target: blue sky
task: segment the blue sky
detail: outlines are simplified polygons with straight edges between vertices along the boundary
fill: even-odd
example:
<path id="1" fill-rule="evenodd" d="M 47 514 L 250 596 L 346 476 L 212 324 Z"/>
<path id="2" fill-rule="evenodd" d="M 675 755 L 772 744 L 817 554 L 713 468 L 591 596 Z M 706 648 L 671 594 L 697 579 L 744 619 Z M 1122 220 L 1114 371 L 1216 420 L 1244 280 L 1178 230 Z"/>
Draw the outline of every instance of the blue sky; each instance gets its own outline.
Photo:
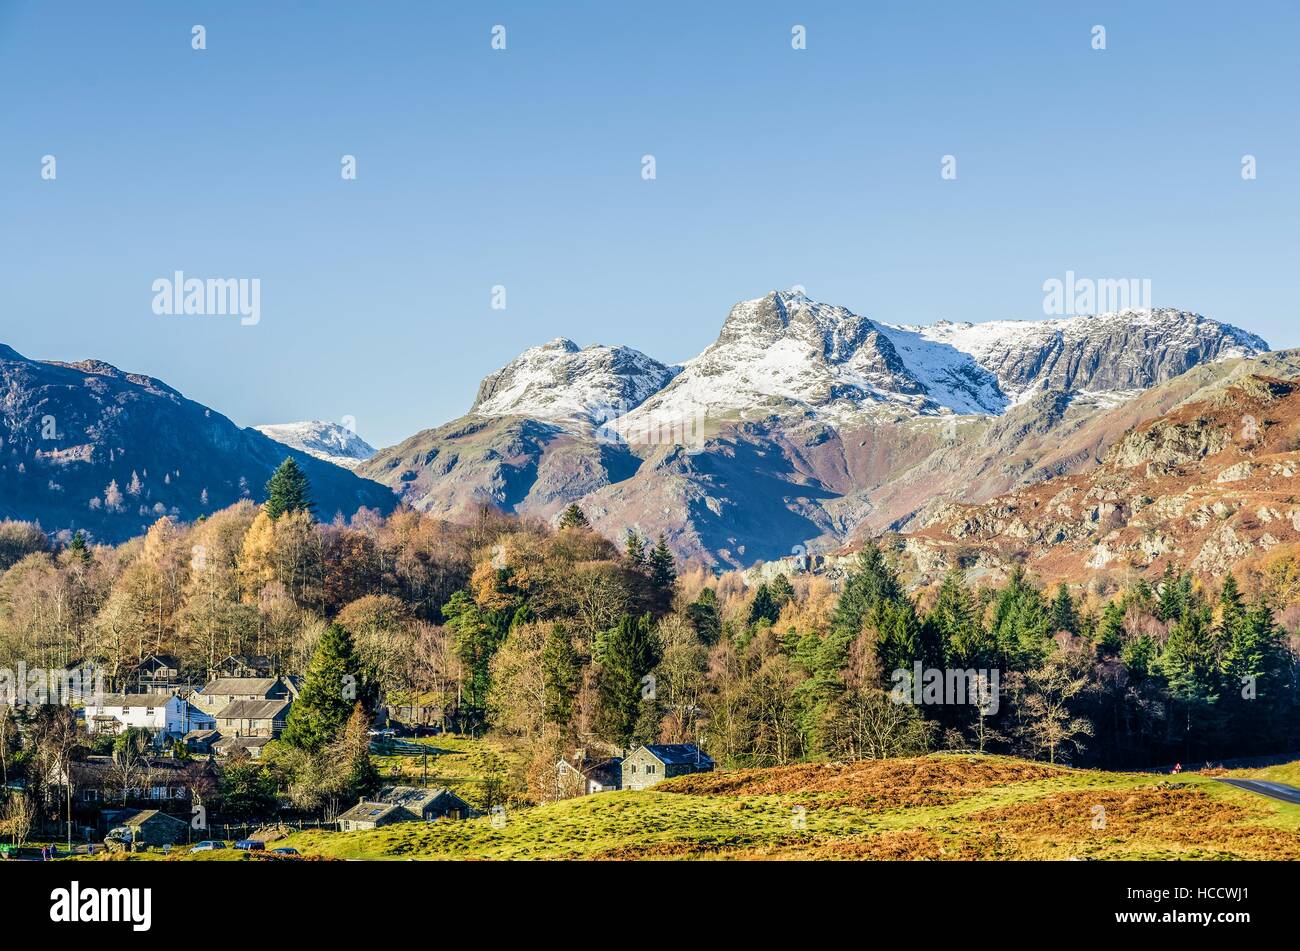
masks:
<path id="1" fill-rule="evenodd" d="M 814 297 L 893 323 L 1042 317 L 1043 282 L 1071 270 L 1082 276 L 1150 278 L 1155 301 L 1242 325 L 1281 347 L 1300 345 L 1300 240 L 1299 4 L 867 3 L 489 3 L 87 3 L 0 0 L 0 340 L 36 359 L 96 358 L 158 377 L 243 424 L 352 416 L 361 435 L 380 447 L 464 413 L 481 378 L 526 347 L 557 337 L 634 346 L 668 362 L 690 357 L 712 341 L 733 302 L 799 283 Z M 151 282 L 178 269 L 193 277 L 260 277 L 262 320 L 158 317 L 151 309 Z M 1256 155 L 1258 180 L 1241 180 L 1242 155 Z M 790 49 L 792 25 L 807 27 L 807 50 Z M 357 156 L 357 180 L 340 178 L 342 155 Z M 940 179 L 943 155 L 957 156 L 957 180 Z M 490 49 L 492 25 L 506 26 L 507 50 Z M 1092 25 L 1106 26 L 1107 50 L 1090 48 Z M 641 155 L 656 156 L 657 179 L 641 179 Z M 57 180 L 40 179 L 42 155 L 57 159 Z M 206 26 L 207 50 L 191 49 L 192 25 Z M 491 309 L 492 286 L 506 286 L 508 308 Z"/>

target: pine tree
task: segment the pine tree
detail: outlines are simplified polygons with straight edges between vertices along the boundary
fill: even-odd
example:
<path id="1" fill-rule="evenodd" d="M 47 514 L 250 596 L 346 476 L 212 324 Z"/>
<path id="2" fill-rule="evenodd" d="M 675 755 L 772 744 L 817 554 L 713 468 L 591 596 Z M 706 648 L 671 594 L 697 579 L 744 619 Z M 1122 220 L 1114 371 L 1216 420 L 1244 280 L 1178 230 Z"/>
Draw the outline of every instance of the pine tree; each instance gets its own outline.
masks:
<path id="1" fill-rule="evenodd" d="M 467 709 L 480 711 L 485 708 L 491 681 L 490 662 L 508 633 L 510 620 L 517 612 L 485 612 L 465 591 L 457 591 L 441 609 L 447 626 L 453 631 L 455 651 L 465 671 L 463 704 Z"/>
<path id="2" fill-rule="evenodd" d="M 1245 603 L 1234 576 L 1230 572 L 1225 578 L 1220 591 L 1218 610 L 1219 617 L 1218 628 L 1218 639 L 1224 644 L 1232 642 L 1236 637 L 1239 629 L 1244 622 L 1247 614 Z"/>
<path id="3" fill-rule="evenodd" d="M 572 503 L 565 509 L 560 518 L 558 525 L 559 529 L 568 529 L 572 528 L 587 529 L 591 527 L 588 519 L 583 511 L 576 503 Z"/>
<path id="4" fill-rule="evenodd" d="M 91 556 L 83 532 L 78 530 L 74 535 L 69 545 L 69 550 L 73 558 L 83 563 L 89 563 Z"/>
<path id="5" fill-rule="evenodd" d="M 859 634 L 875 608 L 881 601 L 900 601 L 903 597 L 903 590 L 896 573 L 886 562 L 882 551 L 876 543 L 870 542 L 859 555 L 855 568 L 850 571 L 845 581 L 833 616 L 832 627 L 837 634 L 852 639 Z"/>
<path id="6" fill-rule="evenodd" d="M 721 636 L 721 619 L 718 611 L 716 595 L 712 588 L 703 588 L 695 601 L 687 609 L 687 616 L 693 627 L 697 636 L 704 645 L 711 646 L 717 643 Z"/>
<path id="7" fill-rule="evenodd" d="M 291 457 L 287 457 L 266 484 L 267 499 L 265 505 L 265 510 L 271 519 L 277 519 L 283 514 L 303 511 L 310 512 L 314 510 L 314 504 L 310 497 L 310 487 L 306 476 L 296 461 Z"/>
<path id="8" fill-rule="evenodd" d="M 1061 581 L 1051 607 L 1052 623 L 1053 630 L 1062 631 L 1077 635 L 1080 631 L 1080 618 L 1074 601 L 1066 584 Z"/>
<path id="9" fill-rule="evenodd" d="M 1097 636 L 1097 649 L 1099 655 L 1118 656 L 1123 648 L 1125 631 L 1125 613 L 1118 599 L 1113 599 L 1105 607 Z"/>
<path id="10" fill-rule="evenodd" d="M 1158 590 L 1159 598 L 1156 610 L 1156 616 L 1161 620 L 1165 621 L 1178 620 L 1182 618 L 1185 607 L 1182 597 L 1183 586 L 1171 563 L 1167 564 Z"/>
<path id="11" fill-rule="evenodd" d="M 982 668 L 996 666 L 999 650 L 997 642 L 990 632 L 985 629 L 977 613 L 975 602 L 960 573 L 954 570 L 946 576 L 940 587 L 934 605 L 926 618 L 926 624 L 935 628 L 938 641 L 944 645 L 944 656 L 952 666 Z"/>
<path id="12" fill-rule="evenodd" d="M 331 623 L 322 634 L 306 674 L 301 692 L 293 704 L 281 738 L 286 744 L 311 753 L 317 752 L 337 738 L 358 702 L 366 699 L 360 676 L 361 665 L 350 633 L 338 623 Z"/>
<path id="13" fill-rule="evenodd" d="M 1049 638 L 1052 631 L 1053 620 L 1050 608 L 1039 591 L 1028 582 L 1022 569 L 1018 567 L 1012 572 L 1007 587 L 997 594 L 990 632 L 1003 658 L 1019 669 L 1026 670 L 1038 666 L 1050 652 Z"/>
<path id="14" fill-rule="evenodd" d="M 641 571 L 645 569 L 647 564 L 645 549 L 646 542 L 635 529 L 629 528 L 626 533 L 625 546 L 625 557 L 630 567 L 635 570 Z"/>
<path id="15" fill-rule="evenodd" d="M 779 615 L 780 611 L 771 595 L 770 589 L 766 583 L 762 583 L 756 590 L 750 605 L 748 616 L 748 623 L 752 625 L 764 621 L 770 624 L 775 623 Z"/>
<path id="16" fill-rule="evenodd" d="M 774 603 L 779 611 L 795 598 L 795 591 L 789 580 L 784 573 L 778 573 L 769 584 L 769 592 Z"/>
<path id="17" fill-rule="evenodd" d="M 648 561 L 651 583 L 656 590 L 665 595 L 670 595 L 675 585 L 676 579 L 676 569 L 674 557 L 666 544 L 664 536 L 660 533 L 656 545 L 649 554 Z"/>
<path id="18" fill-rule="evenodd" d="M 617 626 L 603 638 L 603 655 L 597 679 L 598 696 L 597 729 L 606 740 L 624 745 L 631 739 L 639 716 L 642 697 L 642 678 L 649 674 L 659 661 L 659 648 L 651 628 L 651 618 L 648 613 L 640 617 L 624 615 Z"/>
<path id="19" fill-rule="evenodd" d="M 574 700 L 580 684 L 581 676 L 580 658 L 573 646 L 571 636 L 562 624 L 555 624 L 549 633 L 542 655 L 544 706 L 543 716 L 546 721 L 562 727 L 567 726 L 572 719 Z"/>

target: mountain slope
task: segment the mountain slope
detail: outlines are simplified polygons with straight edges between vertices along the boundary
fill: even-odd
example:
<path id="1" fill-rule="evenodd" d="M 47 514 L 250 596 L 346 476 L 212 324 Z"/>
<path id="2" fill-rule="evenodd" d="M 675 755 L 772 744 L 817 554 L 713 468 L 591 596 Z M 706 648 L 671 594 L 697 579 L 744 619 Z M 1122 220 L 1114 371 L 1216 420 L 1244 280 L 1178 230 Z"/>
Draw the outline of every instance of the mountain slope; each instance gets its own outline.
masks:
<path id="1" fill-rule="evenodd" d="M 0 344 L 0 517 L 38 521 L 47 530 L 82 529 L 104 541 L 120 541 L 135 535 L 164 514 L 189 520 L 247 497 L 261 500 L 268 477 L 286 456 L 294 456 L 309 477 L 319 516 L 328 519 L 338 512 L 350 515 L 363 505 L 389 511 L 395 500 L 387 488 L 281 444 L 251 429 L 241 429 L 223 415 L 190 400 L 155 378 L 124 372 L 98 360 L 73 363 L 33 361 Z"/>
<path id="2" fill-rule="evenodd" d="M 375 455 L 376 450 L 349 428 L 335 423 L 322 421 L 305 421 L 296 423 L 259 425 L 253 428 L 277 442 L 304 452 L 314 457 L 345 468 L 351 469 Z"/>
<path id="3" fill-rule="evenodd" d="M 1093 422 L 1151 388 L 1170 385 L 1192 368 L 1223 368 L 1268 348 L 1257 336 L 1188 312 L 1164 310 L 985 325 L 940 323 L 932 327 L 890 325 L 794 293 L 775 292 L 734 306 L 713 345 L 679 367 L 667 367 L 626 348 L 580 348 L 564 339 L 528 351 L 486 379 L 468 416 L 381 451 L 358 471 L 391 486 L 416 507 L 453 515 L 483 504 L 548 518 L 570 502 L 579 501 L 598 528 L 613 537 L 634 526 L 651 537 L 662 532 L 678 554 L 735 567 L 782 556 L 811 541 L 827 547 L 910 522 L 936 498 L 980 501 L 1028 482 L 1096 464 L 1119 425 L 1097 427 Z"/>
<path id="4" fill-rule="evenodd" d="M 923 580 L 956 566 L 1000 572 L 1019 562 L 1046 580 L 1159 573 L 1167 563 L 1214 578 L 1283 546 L 1300 545 L 1300 381 L 1255 373 L 1241 376 L 1126 431 L 1112 443 L 1099 464 L 1088 471 L 1061 476 L 1004 494 L 979 505 L 952 504 L 938 509 L 906 537 L 905 546 Z M 1292 350 L 1288 358 L 1270 361 L 1280 369 L 1300 372 L 1300 355 Z"/>

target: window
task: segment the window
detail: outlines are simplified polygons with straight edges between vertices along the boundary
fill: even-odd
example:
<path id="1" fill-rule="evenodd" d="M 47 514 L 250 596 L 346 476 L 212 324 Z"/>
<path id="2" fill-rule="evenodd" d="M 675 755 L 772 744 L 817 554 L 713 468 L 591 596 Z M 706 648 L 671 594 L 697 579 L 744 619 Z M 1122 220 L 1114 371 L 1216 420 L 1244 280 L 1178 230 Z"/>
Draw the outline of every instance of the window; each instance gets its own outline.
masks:
<path id="1" fill-rule="evenodd" d="M 651 774 L 655 773 L 656 769 L 655 764 L 647 764 L 646 768 L 645 770 L 647 774 Z"/>
<path id="2" fill-rule="evenodd" d="M 632 774 L 636 773 L 636 764 L 630 764 L 628 770 Z"/>

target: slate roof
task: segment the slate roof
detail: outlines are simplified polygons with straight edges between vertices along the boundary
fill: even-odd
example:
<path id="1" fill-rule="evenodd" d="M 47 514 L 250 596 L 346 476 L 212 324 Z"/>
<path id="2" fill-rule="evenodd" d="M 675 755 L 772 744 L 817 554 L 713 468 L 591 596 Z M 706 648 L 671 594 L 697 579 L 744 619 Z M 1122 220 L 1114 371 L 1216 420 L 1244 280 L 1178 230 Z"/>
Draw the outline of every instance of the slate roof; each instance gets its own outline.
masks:
<path id="1" fill-rule="evenodd" d="M 337 821 L 375 821 L 403 808 L 397 804 L 369 801 L 364 800 L 337 817 Z"/>
<path id="2" fill-rule="evenodd" d="M 175 695 L 171 693 L 143 693 L 139 694 L 103 694 L 98 703 L 93 700 L 85 705 L 90 708 L 113 707 L 164 707 Z"/>
<path id="3" fill-rule="evenodd" d="M 227 750 L 232 748 L 249 749 L 264 747 L 272 741 L 272 737 L 244 736 L 226 736 L 212 744 L 215 750 Z"/>
<path id="4" fill-rule="evenodd" d="M 290 705 L 288 700 L 280 699 L 278 700 L 240 700 L 232 701 L 214 715 L 218 719 L 272 719 L 284 713 Z"/>
<path id="5" fill-rule="evenodd" d="M 278 678 L 218 678 L 205 685 L 200 691 L 204 696 L 255 695 L 266 697 L 275 687 L 279 682 Z"/>
<path id="6" fill-rule="evenodd" d="M 651 744 L 643 747 L 653 756 L 666 765 L 695 765 L 711 767 L 715 765 L 712 759 L 692 744 Z"/>
<path id="7" fill-rule="evenodd" d="M 116 824 L 124 826 L 138 826 L 157 817 L 169 820 L 182 826 L 186 825 L 185 821 L 154 809 L 142 810 L 120 818 Z"/>

